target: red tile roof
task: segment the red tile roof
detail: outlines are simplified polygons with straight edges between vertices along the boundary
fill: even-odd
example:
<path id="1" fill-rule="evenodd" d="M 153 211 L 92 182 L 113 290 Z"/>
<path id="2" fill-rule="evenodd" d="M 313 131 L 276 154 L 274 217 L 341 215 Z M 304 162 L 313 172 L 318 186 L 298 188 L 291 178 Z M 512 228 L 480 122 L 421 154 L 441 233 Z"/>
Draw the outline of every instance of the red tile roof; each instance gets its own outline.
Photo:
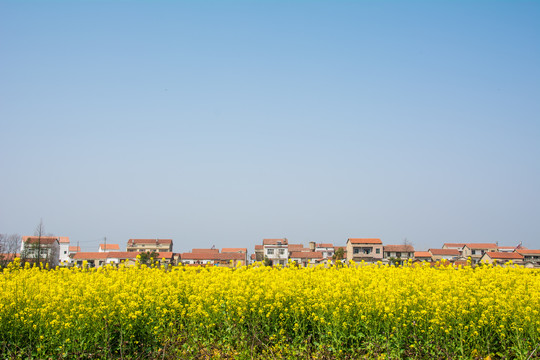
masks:
<path id="1" fill-rule="evenodd" d="M 18 253 L 0 253 L 0 258 L 1 258 L 5 260 L 13 260 L 15 258 L 20 257 L 20 254 Z"/>
<path id="2" fill-rule="evenodd" d="M 37 244 L 39 243 L 45 245 L 52 244 L 56 242 L 58 242 L 58 237 L 53 237 L 45 236 L 47 237 L 27 236 L 23 236 L 23 242 L 30 244 Z"/>
<path id="3" fill-rule="evenodd" d="M 120 248 L 118 244 L 106 244 L 106 246 L 105 248 L 105 244 L 100 244 L 99 247 L 102 250 L 119 250 Z"/>
<path id="4" fill-rule="evenodd" d="M 353 244 L 382 244 L 382 242 L 380 239 L 376 238 L 349 238 L 348 241 L 349 241 Z"/>
<path id="5" fill-rule="evenodd" d="M 317 246 L 315 247 L 322 248 L 332 248 L 334 245 L 330 243 L 320 243 L 315 245 Z"/>
<path id="6" fill-rule="evenodd" d="M 80 246 L 69 246 L 69 252 L 79 252 L 81 251 Z"/>
<path id="7" fill-rule="evenodd" d="M 290 257 L 291 259 L 295 258 L 306 259 L 321 259 L 322 257 L 322 253 L 320 252 L 302 252 L 298 251 L 300 252 L 294 252 L 290 253 Z"/>
<path id="8" fill-rule="evenodd" d="M 281 239 L 263 239 L 263 245 L 278 245 L 279 243 L 282 245 L 288 245 L 288 240 L 285 238 Z"/>
<path id="9" fill-rule="evenodd" d="M 170 244 L 172 243 L 172 239 L 129 239 L 128 241 L 128 245 L 145 244 Z"/>
<path id="10" fill-rule="evenodd" d="M 410 245 L 386 245 L 383 247 L 383 251 L 386 252 L 414 252 L 414 247 Z"/>
<path id="11" fill-rule="evenodd" d="M 69 237 L 59 237 L 59 243 L 70 243 Z"/>
<path id="12" fill-rule="evenodd" d="M 467 244 L 465 243 L 444 243 L 443 246 L 455 248 L 461 248 Z"/>
<path id="13" fill-rule="evenodd" d="M 247 248 L 222 248 L 221 252 L 224 253 L 236 253 L 234 252 L 243 253 L 247 253 Z"/>
<path id="14" fill-rule="evenodd" d="M 467 243 L 466 246 L 470 249 L 497 249 L 497 245 L 494 243 Z"/>
<path id="15" fill-rule="evenodd" d="M 492 259 L 515 259 L 522 260 L 523 258 L 524 257 L 520 254 L 515 252 L 487 252 L 484 254 L 488 256 Z"/>
<path id="16" fill-rule="evenodd" d="M 116 258 L 120 260 L 131 259 L 133 259 L 132 260 L 136 258 L 136 256 L 140 254 L 139 252 L 118 252 L 114 251 L 116 252 L 109 252 L 103 253 L 108 255 L 108 258 Z"/>
<path id="17" fill-rule="evenodd" d="M 78 252 L 73 255 L 73 259 L 76 260 L 96 260 L 107 259 L 107 257 L 108 253 L 104 252 Z"/>
<path id="18" fill-rule="evenodd" d="M 219 249 L 206 249 L 198 248 L 196 249 L 192 249 L 192 253 L 200 253 L 215 254 L 219 253 Z"/>
<path id="19" fill-rule="evenodd" d="M 416 258 L 427 257 L 431 258 L 432 256 L 432 254 L 428 251 L 418 251 L 414 253 L 414 257 Z"/>
<path id="20" fill-rule="evenodd" d="M 302 244 L 288 244 L 288 247 L 289 251 L 298 251 L 299 249 L 303 249 L 304 247 L 304 245 Z"/>
<path id="21" fill-rule="evenodd" d="M 449 256 L 459 256 L 460 254 L 459 250 L 455 249 L 430 249 L 427 251 L 431 252 L 432 255 Z"/>
<path id="22" fill-rule="evenodd" d="M 246 254 L 244 253 L 223 253 L 219 254 L 218 260 L 246 260 Z"/>
<path id="23" fill-rule="evenodd" d="M 245 260 L 247 254 L 239 253 L 213 253 L 207 252 L 195 253 L 186 253 L 181 253 L 181 260 L 211 260 L 215 261 L 226 260 Z"/>
<path id="24" fill-rule="evenodd" d="M 528 249 L 516 249 L 515 252 L 516 252 L 523 255 L 540 255 L 540 250 Z"/>
<path id="25" fill-rule="evenodd" d="M 255 250 L 263 250 L 263 245 L 255 245 Z"/>

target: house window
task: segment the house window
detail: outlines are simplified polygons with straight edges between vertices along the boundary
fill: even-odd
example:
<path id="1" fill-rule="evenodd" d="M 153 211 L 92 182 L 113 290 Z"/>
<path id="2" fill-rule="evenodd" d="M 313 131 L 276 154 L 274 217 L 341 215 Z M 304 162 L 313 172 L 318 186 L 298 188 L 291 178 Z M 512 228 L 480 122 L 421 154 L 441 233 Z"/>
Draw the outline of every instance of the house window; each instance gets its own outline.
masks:
<path id="1" fill-rule="evenodd" d="M 285 253 L 285 249 L 279 249 L 279 254 L 282 255 Z"/>
<path id="2" fill-rule="evenodd" d="M 273 255 L 274 253 L 274 249 L 267 249 L 267 254 L 269 255 Z"/>
<path id="3" fill-rule="evenodd" d="M 472 250 L 472 255 L 476 255 L 476 251 L 474 250 Z"/>
<path id="4" fill-rule="evenodd" d="M 372 250 L 372 248 L 363 248 L 363 254 L 368 255 L 366 254 L 371 254 Z"/>
<path id="5" fill-rule="evenodd" d="M 380 254 L 380 250 L 378 247 L 376 250 L 376 254 Z"/>
<path id="6" fill-rule="evenodd" d="M 359 254 L 360 252 L 360 248 L 355 247 L 353 250 L 354 255 L 355 254 Z"/>
<path id="7" fill-rule="evenodd" d="M 396 257 L 401 258 L 401 252 L 396 252 Z"/>

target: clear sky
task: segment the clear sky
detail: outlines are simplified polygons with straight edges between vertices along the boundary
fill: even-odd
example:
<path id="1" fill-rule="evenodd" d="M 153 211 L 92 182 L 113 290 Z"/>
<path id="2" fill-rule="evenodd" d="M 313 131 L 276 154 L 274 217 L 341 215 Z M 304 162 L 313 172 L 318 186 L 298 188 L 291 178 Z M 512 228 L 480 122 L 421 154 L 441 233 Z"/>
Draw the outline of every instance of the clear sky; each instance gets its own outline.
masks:
<path id="1" fill-rule="evenodd" d="M 0 1 L 0 233 L 32 234 L 41 217 L 47 232 L 71 238 L 89 252 L 104 238 L 123 247 L 129 238 L 173 238 L 176 252 L 198 247 L 247 247 L 250 251 L 266 237 L 287 237 L 291 243 L 328 242 L 343 246 L 348 237 L 380 237 L 385 244 L 401 244 L 406 237 L 419 251 L 448 242 L 491 242 L 540 248 L 540 1 L 36 1 Z"/>

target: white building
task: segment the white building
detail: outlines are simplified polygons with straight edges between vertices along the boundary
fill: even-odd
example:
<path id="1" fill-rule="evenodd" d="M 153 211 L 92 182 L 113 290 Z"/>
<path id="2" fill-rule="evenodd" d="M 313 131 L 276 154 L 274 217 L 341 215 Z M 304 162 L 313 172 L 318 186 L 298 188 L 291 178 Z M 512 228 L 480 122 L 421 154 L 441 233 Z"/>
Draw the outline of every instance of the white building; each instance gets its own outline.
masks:
<path id="1" fill-rule="evenodd" d="M 60 257 L 60 246 L 59 237 L 45 236 L 40 237 L 36 236 L 23 236 L 21 244 L 21 259 L 32 262 L 37 262 L 48 263 L 52 268 L 58 265 Z"/>
<path id="2" fill-rule="evenodd" d="M 271 265 L 286 265 L 289 257 L 288 242 L 289 241 L 285 238 L 281 239 L 263 239 L 263 250 L 264 258 L 268 259 Z"/>
<path id="3" fill-rule="evenodd" d="M 70 245 L 70 241 L 69 237 L 59 237 L 59 262 L 62 263 L 69 263 L 70 259 L 70 250 L 69 252 Z"/>
<path id="4" fill-rule="evenodd" d="M 319 252 L 322 253 L 322 257 L 323 259 L 330 258 L 334 255 L 334 245 L 329 243 L 317 243 L 315 247 L 315 252 Z"/>

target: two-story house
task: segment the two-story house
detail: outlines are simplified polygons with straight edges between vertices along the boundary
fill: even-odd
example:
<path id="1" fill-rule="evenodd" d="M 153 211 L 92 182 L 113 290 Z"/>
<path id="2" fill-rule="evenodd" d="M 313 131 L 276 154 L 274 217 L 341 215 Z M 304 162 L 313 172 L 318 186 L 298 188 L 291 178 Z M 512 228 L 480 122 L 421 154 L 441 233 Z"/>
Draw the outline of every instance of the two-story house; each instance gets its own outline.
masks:
<path id="1" fill-rule="evenodd" d="M 383 248 L 383 258 L 387 260 L 391 259 L 397 262 L 401 265 L 409 259 L 413 259 L 415 251 L 413 245 L 384 245 Z"/>
<path id="2" fill-rule="evenodd" d="M 21 249 L 20 253 L 23 260 L 33 262 L 47 263 L 52 267 L 59 265 L 60 253 L 60 246 L 59 237 L 51 236 L 22 236 Z"/>
<path id="3" fill-rule="evenodd" d="M 495 252 L 498 248 L 497 244 L 493 243 L 467 243 L 463 248 L 461 255 L 466 259 L 470 257 L 472 264 L 477 264 L 486 252 Z"/>
<path id="4" fill-rule="evenodd" d="M 289 241 L 285 238 L 281 239 L 263 239 L 263 252 L 265 259 L 268 259 L 270 265 L 286 265 L 289 257 L 288 242 Z"/>
<path id="5" fill-rule="evenodd" d="M 247 258 L 247 249 L 238 249 L 224 248 L 225 252 L 220 253 L 218 249 L 193 249 L 192 252 L 182 253 L 180 257 L 181 263 L 185 265 L 208 265 L 232 267 L 239 265 L 246 265 Z"/>
<path id="6" fill-rule="evenodd" d="M 376 262 L 383 259 L 383 245 L 381 240 L 377 238 L 349 238 L 346 243 L 347 255 L 347 261 L 352 261 L 350 260 L 357 261 Z"/>
<path id="7" fill-rule="evenodd" d="M 173 247 L 173 243 L 172 239 L 129 239 L 127 245 L 127 251 L 130 252 L 172 252 Z"/>

